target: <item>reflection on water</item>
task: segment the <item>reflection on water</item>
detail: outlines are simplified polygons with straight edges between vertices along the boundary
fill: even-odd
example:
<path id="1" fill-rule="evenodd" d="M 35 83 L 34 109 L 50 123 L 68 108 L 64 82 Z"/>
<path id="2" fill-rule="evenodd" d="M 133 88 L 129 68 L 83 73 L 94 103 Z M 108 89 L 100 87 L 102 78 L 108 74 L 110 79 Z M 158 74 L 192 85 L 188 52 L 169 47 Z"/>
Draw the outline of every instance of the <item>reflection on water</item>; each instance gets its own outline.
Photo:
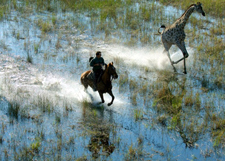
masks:
<path id="1" fill-rule="evenodd" d="M 88 146 L 89 151 L 92 153 L 92 157 L 96 159 L 101 155 L 105 155 L 107 156 L 114 152 L 115 147 L 113 143 L 110 142 L 110 136 L 113 126 L 107 121 L 110 121 L 105 119 L 108 119 L 104 117 L 104 107 L 99 106 L 95 106 L 91 104 L 85 103 L 83 103 L 82 112 L 82 117 L 83 125 L 87 132 L 90 137 L 89 143 Z"/>
<path id="2" fill-rule="evenodd" d="M 187 78 L 185 77 L 180 77 L 175 74 L 171 76 L 166 76 L 161 78 L 163 82 L 163 87 L 157 91 L 156 96 L 156 101 L 155 108 L 160 115 L 164 114 L 167 120 L 158 120 L 164 124 L 167 122 L 166 126 L 171 130 L 179 133 L 179 138 L 183 139 L 183 142 L 188 148 L 195 147 L 197 141 L 199 141 L 200 137 L 205 131 L 204 123 L 199 118 L 202 114 L 203 110 L 200 107 L 200 103 L 199 96 L 195 95 L 188 96 Z"/>
<path id="3" fill-rule="evenodd" d="M 186 77 L 179 79 L 175 76 L 170 77 L 165 80 L 165 85 L 164 87 L 167 92 L 166 93 L 166 94 L 169 98 L 170 101 L 167 101 L 163 102 L 165 106 L 176 109 L 176 110 L 171 112 L 171 110 L 167 111 L 168 110 L 166 107 L 165 111 L 169 114 L 172 119 L 172 123 L 175 129 L 179 134 L 186 146 L 187 147 L 193 147 L 195 142 L 197 142 L 200 134 L 199 133 L 195 133 L 189 129 L 186 129 L 184 122 L 182 120 L 184 119 L 183 116 L 182 102 L 188 90 L 186 88 Z M 172 87 L 171 87 L 170 87 L 170 83 L 173 83 Z M 174 89 L 170 89 L 173 88 L 174 88 L 175 85 L 177 87 Z M 175 90 L 176 92 L 173 93 L 171 92 Z"/>

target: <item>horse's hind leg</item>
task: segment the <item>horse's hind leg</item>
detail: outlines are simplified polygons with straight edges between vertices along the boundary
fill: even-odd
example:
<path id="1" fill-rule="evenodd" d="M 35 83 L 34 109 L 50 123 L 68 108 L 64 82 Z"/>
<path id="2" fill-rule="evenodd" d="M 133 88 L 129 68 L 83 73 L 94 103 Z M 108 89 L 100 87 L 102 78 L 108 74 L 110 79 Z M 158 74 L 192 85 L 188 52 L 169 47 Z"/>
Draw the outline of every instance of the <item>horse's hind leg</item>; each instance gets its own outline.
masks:
<path id="1" fill-rule="evenodd" d="M 84 90 L 87 91 L 88 85 L 89 84 L 85 82 L 83 77 L 82 79 L 81 77 L 81 83 L 84 87 Z"/>
<path id="2" fill-rule="evenodd" d="M 108 106 L 112 105 L 115 97 L 114 96 L 111 90 L 107 92 L 112 98 L 111 102 L 107 104 L 109 105 Z"/>
<path id="3" fill-rule="evenodd" d="M 87 84 L 83 84 L 85 92 L 86 90 L 87 92 L 88 85 Z"/>

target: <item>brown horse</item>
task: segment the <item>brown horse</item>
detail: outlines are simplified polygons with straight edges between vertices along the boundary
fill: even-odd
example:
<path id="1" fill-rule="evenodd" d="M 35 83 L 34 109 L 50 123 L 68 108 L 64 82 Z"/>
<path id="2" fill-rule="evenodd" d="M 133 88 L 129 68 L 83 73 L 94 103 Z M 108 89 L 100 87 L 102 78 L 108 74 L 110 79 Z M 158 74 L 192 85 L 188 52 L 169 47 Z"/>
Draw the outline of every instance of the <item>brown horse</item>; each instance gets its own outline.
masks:
<path id="1" fill-rule="evenodd" d="M 103 93 L 108 93 L 112 98 L 111 102 L 107 104 L 109 105 L 108 106 L 112 105 L 113 102 L 115 97 L 114 96 L 112 92 L 112 82 L 111 84 L 112 79 L 117 79 L 118 77 L 117 72 L 116 74 L 116 69 L 113 65 L 113 62 L 106 65 L 106 69 L 104 71 L 100 80 L 97 84 L 97 90 L 100 96 L 102 101 L 99 103 L 103 103 L 105 102 L 104 100 Z M 87 89 L 89 85 L 93 90 L 94 86 L 94 84 L 93 80 L 88 79 L 88 74 L 92 71 L 90 70 L 87 71 L 81 74 L 81 78 L 80 78 L 82 85 Z"/>

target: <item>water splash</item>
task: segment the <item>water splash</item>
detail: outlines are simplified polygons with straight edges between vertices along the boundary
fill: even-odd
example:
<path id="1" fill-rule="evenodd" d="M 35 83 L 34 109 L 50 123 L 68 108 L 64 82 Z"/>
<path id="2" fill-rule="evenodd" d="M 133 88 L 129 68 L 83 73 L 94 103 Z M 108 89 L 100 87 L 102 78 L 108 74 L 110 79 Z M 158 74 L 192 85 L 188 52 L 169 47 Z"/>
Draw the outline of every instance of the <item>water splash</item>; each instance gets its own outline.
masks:
<path id="1" fill-rule="evenodd" d="M 36 67 L 25 62 L 6 55 L 1 55 L 0 61 L 1 67 L 0 71 L 1 77 L 0 79 L 1 85 L 0 84 L 1 91 L 0 93 L 9 101 L 16 101 L 22 104 L 29 102 L 32 103 L 37 103 L 40 98 L 43 99 L 43 98 L 48 99 L 53 106 L 61 105 L 66 102 L 70 102 L 70 104 L 75 103 L 73 102 L 81 101 L 85 99 L 90 100 L 89 96 L 84 92 L 83 88 L 79 82 L 72 80 L 68 80 L 67 78 L 54 74 L 50 72 L 46 73 L 39 71 Z"/>
<path id="2" fill-rule="evenodd" d="M 63 111 L 62 107 L 69 106 L 72 108 L 77 108 L 80 106 L 76 106 L 80 103 L 83 102 L 95 103 L 100 102 L 100 98 L 97 92 L 93 92 L 89 87 L 87 91 L 85 91 L 79 80 L 74 80 L 69 77 L 55 74 L 54 71 L 49 70 L 45 72 L 38 70 L 36 66 L 25 62 L 21 59 L 19 57 L 15 58 L 11 56 L 2 54 L 0 58 L 0 66 L 1 64 L 0 73 L 1 77 L 0 78 L 0 95 L 4 96 L 8 102 L 15 102 L 19 104 L 23 108 L 28 105 L 33 107 L 33 109 L 37 107 L 49 106 L 55 110 L 59 111 Z M 125 103 L 124 100 L 120 100 L 120 97 L 117 91 L 116 94 L 116 99 L 114 102 L 115 107 L 119 107 L 114 109 L 116 111 L 121 111 L 121 105 Z M 104 95 L 106 103 L 111 102 L 111 97 L 106 94 Z M 29 113 L 35 113 L 32 109 Z"/>
<path id="3" fill-rule="evenodd" d="M 100 46 L 99 48 L 104 50 L 105 54 L 104 56 L 108 57 L 108 56 L 113 58 L 122 59 L 124 63 L 128 64 L 129 65 L 136 64 L 139 66 L 145 66 L 153 69 L 157 69 L 161 70 L 163 69 L 167 69 L 171 67 L 169 60 L 167 56 L 163 51 L 163 47 L 157 48 L 141 47 L 143 48 L 131 48 L 120 45 L 106 45 L 104 46 Z M 169 51 L 171 55 L 172 60 L 176 61 L 183 57 L 182 52 L 178 48 L 174 51 Z M 186 61 L 190 61 L 194 52 L 193 48 L 188 47 L 187 49 L 189 53 L 189 57 Z"/>

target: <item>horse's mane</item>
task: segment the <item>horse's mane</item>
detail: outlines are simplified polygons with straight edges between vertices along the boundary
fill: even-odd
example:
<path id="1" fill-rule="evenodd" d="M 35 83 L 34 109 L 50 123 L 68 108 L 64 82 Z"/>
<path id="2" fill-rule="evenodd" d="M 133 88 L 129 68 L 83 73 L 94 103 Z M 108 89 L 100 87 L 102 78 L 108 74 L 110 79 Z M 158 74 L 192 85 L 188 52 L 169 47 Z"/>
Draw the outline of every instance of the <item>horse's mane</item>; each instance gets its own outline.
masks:
<path id="1" fill-rule="evenodd" d="M 106 71 L 110 63 L 109 64 L 105 64 L 105 70 L 104 68 L 101 76 L 102 79 L 102 77 Z"/>
<path id="2" fill-rule="evenodd" d="M 104 74 L 110 66 L 110 65 L 114 65 L 111 63 L 107 64 L 105 64 L 105 69 L 103 70 L 102 77 Z"/>

